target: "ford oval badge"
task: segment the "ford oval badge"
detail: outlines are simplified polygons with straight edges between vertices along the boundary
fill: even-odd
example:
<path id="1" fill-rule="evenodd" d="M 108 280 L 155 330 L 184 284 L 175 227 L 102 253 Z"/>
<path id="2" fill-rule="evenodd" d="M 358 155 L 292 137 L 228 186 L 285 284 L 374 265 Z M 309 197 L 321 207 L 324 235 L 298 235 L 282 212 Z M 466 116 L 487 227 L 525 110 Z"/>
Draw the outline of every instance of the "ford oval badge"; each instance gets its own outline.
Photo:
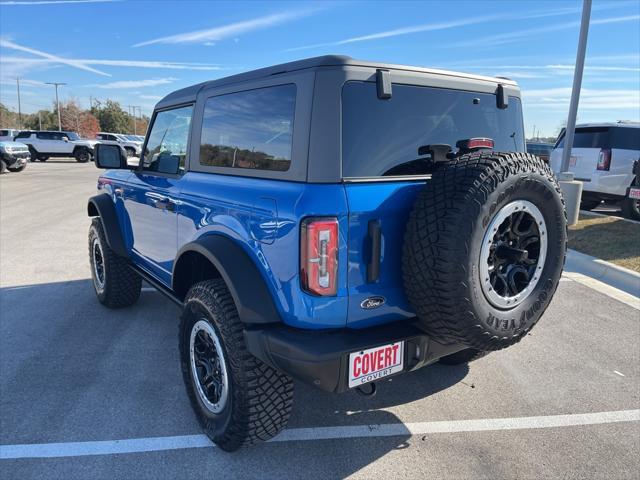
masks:
<path id="1" fill-rule="evenodd" d="M 360 306 L 364 309 L 374 309 L 384 305 L 385 301 L 385 298 L 381 296 L 375 296 L 367 298 L 361 302 Z"/>

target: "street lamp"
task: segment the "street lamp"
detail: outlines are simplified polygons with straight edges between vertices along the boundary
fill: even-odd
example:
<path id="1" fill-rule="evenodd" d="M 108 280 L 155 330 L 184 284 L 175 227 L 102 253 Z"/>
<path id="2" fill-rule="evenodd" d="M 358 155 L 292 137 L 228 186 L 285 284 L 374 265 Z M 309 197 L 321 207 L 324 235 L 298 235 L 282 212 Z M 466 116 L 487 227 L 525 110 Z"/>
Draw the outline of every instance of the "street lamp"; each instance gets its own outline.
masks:
<path id="1" fill-rule="evenodd" d="M 61 126 L 61 122 L 60 107 L 58 97 L 58 86 L 68 85 L 66 83 L 56 82 L 45 82 L 46 84 L 53 85 L 55 86 L 56 98 L 56 104 L 58 120 L 59 131 L 62 131 Z"/>

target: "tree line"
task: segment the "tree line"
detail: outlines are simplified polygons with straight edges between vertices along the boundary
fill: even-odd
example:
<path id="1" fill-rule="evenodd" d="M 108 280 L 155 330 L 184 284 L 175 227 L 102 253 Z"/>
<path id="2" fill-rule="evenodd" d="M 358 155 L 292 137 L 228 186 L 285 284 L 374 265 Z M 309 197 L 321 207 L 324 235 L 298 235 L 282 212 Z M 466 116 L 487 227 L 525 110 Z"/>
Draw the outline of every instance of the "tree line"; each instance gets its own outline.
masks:
<path id="1" fill-rule="evenodd" d="M 76 132 L 83 138 L 93 139 L 99 131 L 114 133 L 145 135 L 150 118 L 144 115 L 140 118 L 132 115 L 122 109 L 119 103 L 111 100 L 93 106 L 89 109 L 83 109 L 75 99 L 60 101 L 60 117 L 62 130 Z M 28 130 L 58 130 L 58 120 L 55 102 L 51 110 L 43 109 L 37 112 L 29 114 L 23 113 L 20 118 L 17 112 L 11 110 L 0 102 L 0 128 L 8 128 Z"/>

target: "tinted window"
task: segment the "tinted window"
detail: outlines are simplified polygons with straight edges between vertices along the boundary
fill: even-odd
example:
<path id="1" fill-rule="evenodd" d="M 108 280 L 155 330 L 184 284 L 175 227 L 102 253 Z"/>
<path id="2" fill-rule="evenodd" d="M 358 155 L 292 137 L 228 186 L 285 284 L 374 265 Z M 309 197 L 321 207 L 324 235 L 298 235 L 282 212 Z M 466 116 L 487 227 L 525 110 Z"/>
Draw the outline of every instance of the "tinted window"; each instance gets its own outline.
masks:
<path id="1" fill-rule="evenodd" d="M 582 127 L 576 129 L 574 137 L 573 148 L 594 148 L 640 150 L 640 129 L 631 127 Z M 563 148 L 565 140 L 565 132 L 563 131 L 558 142 L 556 147 Z"/>
<path id="2" fill-rule="evenodd" d="M 15 137 L 18 138 L 29 138 L 31 135 L 31 133 L 29 132 L 21 132 Z"/>
<path id="3" fill-rule="evenodd" d="M 142 161 L 143 170 L 172 174 L 183 173 L 187 154 L 189 131 L 192 117 L 193 105 L 180 108 L 158 112 L 153 123 Z"/>
<path id="4" fill-rule="evenodd" d="M 205 106 L 201 138 L 200 161 L 201 165 L 283 171 L 287 171 L 290 167 L 296 91 L 296 85 L 290 84 L 224 95 L 208 99 Z"/>
<path id="5" fill-rule="evenodd" d="M 577 128 L 575 131 L 573 143 L 573 148 L 610 148 L 610 127 L 586 127 L 584 128 Z M 557 143 L 556 147 L 563 147 L 565 140 L 565 132 L 563 132 L 561 137 Z"/>
<path id="6" fill-rule="evenodd" d="M 0 130 L 0 136 L 7 136 L 9 135 L 9 131 L 7 130 Z"/>
<path id="7" fill-rule="evenodd" d="M 521 106 L 518 98 L 510 97 L 508 109 L 497 109 L 495 95 L 472 92 L 393 84 L 393 96 L 387 100 L 378 99 L 376 84 L 369 82 L 347 82 L 343 88 L 342 99 L 343 112 L 342 166 L 344 177 L 363 177 L 389 175 L 425 174 L 427 162 L 418 160 L 418 150 L 420 146 L 431 144 L 449 144 L 455 150 L 456 141 L 477 137 L 493 138 L 496 151 L 525 151 Z"/>

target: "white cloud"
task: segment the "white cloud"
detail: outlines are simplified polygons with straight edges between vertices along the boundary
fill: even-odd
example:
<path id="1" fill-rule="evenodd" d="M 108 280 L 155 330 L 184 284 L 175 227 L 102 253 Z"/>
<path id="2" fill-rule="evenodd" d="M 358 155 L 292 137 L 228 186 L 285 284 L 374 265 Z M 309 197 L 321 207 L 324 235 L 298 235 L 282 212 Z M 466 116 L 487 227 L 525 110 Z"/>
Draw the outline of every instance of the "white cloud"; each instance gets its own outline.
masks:
<path id="1" fill-rule="evenodd" d="M 580 27 L 580 21 L 571 21 L 562 23 L 527 29 L 521 29 L 516 31 L 481 37 L 476 37 L 472 39 L 448 44 L 448 46 L 459 47 L 485 47 L 502 45 L 528 39 L 538 34 Z M 640 15 L 629 15 L 625 16 L 615 17 L 593 20 L 590 21 L 590 26 L 635 21 L 640 20 Z"/>
<path id="2" fill-rule="evenodd" d="M 213 64 L 182 62 L 148 61 L 144 60 L 112 60 L 90 59 L 65 59 L 86 65 L 97 65 L 121 67 L 147 68 L 162 69 L 193 70 L 202 70 L 211 71 L 224 70 L 225 68 L 219 65 Z M 5 64 L 40 65 L 53 64 L 60 63 L 56 60 L 41 58 L 10 57 L 4 56 L 0 58 L 0 63 Z"/>
<path id="3" fill-rule="evenodd" d="M 0 39 L 0 47 L 24 52 L 53 61 L 56 63 L 64 64 L 79 69 L 105 76 L 112 76 L 109 74 L 88 66 L 83 63 L 73 59 L 68 59 L 17 44 L 6 39 Z"/>
<path id="4" fill-rule="evenodd" d="M 163 98 L 162 96 L 154 95 L 139 95 L 139 98 L 147 100 L 151 100 L 158 101 L 162 99 Z"/>
<path id="5" fill-rule="evenodd" d="M 582 88 L 579 103 L 579 110 L 611 110 L 615 109 L 622 110 L 631 110 L 638 111 L 640 104 L 640 92 L 636 89 L 590 89 Z M 534 108 L 557 109 L 566 110 L 569 104 L 571 95 L 571 87 L 557 87 L 555 88 L 523 90 L 522 95 L 524 106 L 530 108 Z"/>
<path id="6" fill-rule="evenodd" d="M 310 15 L 318 11 L 318 9 L 305 9 L 278 13 L 208 29 L 200 30 L 162 37 L 138 43 L 133 46 L 138 47 L 156 44 L 171 44 L 194 43 L 214 42 L 229 38 L 252 31 L 268 28 L 302 18 Z"/>
<path id="7" fill-rule="evenodd" d="M 4 1 L 0 2 L 0 6 L 16 6 L 39 5 L 66 4 L 72 4 L 95 3 L 108 3 L 122 1 L 120 0 L 36 0 L 34 1 L 29 0 L 25 1 Z"/>
<path id="8" fill-rule="evenodd" d="M 416 33 L 441 30 L 482 23 L 502 19 L 504 20 L 509 19 L 528 20 L 540 18 L 565 15 L 580 12 L 581 8 L 571 7 L 553 10 L 541 11 L 535 11 L 513 14 L 497 14 L 444 22 L 433 23 L 404 27 L 391 30 L 364 35 L 331 42 L 321 43 L 286 49 L 287 52 L 332 46 L 339 46 L 352 43 L 374 40 Z"/>
<path id="9" fill-rule="evenodd" d="M 349 38 L 338 41 L 322 43 L 291 48 L 284 50 L 289 52 L 331 46 L 338 46 L 353 43 L 373 40 L 398 36 L 421 32 L 434 31 L 454 28 L 462 26 L 481 23 L 497 19 L 500 15 L 493 15 L 446 22 L 433 23 L 411 26 Z"/>
<path id="10" fill-rule="evenodd" d="M 167 78 L 152 79 L 140 80 L 125 80 L 112 82 L 110 83 L 94 85 L 96 87 L 104 89 L 126 89 L 147 87 L 151 87 L 161 85 L 169 84 L 175 82 L 176 78 L 169 77 Z"/>

